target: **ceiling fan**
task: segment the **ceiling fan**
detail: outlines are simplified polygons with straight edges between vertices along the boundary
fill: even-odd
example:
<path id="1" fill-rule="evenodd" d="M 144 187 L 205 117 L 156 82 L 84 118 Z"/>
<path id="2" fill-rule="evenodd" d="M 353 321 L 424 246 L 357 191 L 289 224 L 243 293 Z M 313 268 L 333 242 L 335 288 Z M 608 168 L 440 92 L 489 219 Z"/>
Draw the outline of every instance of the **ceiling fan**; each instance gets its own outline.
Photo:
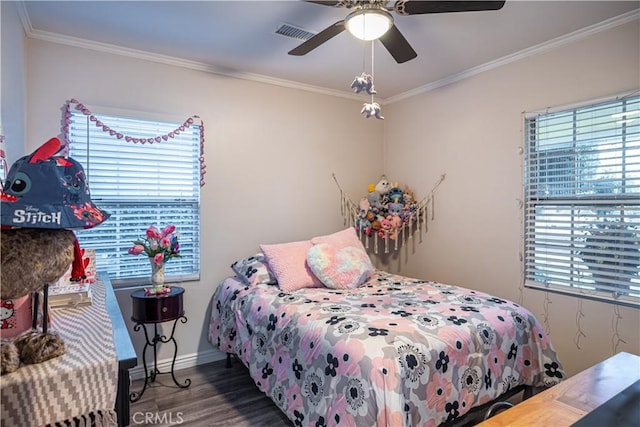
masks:
<path id="1" fill-rule="evenodd" d="M 306 1 L 308 2 L 326 6 L 339 7 L 345 7 L 351 11 L 345 19 L 337 22 L 318 33 L 287 53 L 301 57 L 342 32 L 346 29 L 355 36 L 363 40 L 373 40 L 378 39 L 398 63 L 403 63 L 414 58 L 418 55 L 393 22 L 392 11 L 401 15 L 413 15 L 439 13 L 495 10 L 501 9 L 506 1 L 442 1 L 400 0 L 394 1 L 370 0 Z"/>

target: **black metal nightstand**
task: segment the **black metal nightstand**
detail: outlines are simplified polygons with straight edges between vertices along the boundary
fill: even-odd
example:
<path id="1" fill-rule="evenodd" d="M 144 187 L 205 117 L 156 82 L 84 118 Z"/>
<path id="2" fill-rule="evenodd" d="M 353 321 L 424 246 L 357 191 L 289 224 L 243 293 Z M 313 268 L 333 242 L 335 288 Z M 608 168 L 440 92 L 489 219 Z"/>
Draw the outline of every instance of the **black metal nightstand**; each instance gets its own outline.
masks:
<path id="1" fill-rule="evenodd" d="M 166 374 L 170 373 L 174 383 L 181 388 L 188 388 L 192 381 L 187 378 L 184 383 L 180 384 L 175 377 L 174 368 L 178 348 L 174 335 L 178 321 L 185 324 L 188 319 L 184 316 L 183 301 L 184 288 L 173 286 L 168 293 L 159 295 L 152 294 L 148 295 L 143 289 L 137 290 L 131 294 L 132 302 L 132 320 L 136 322 L 134 328 L 136 332 L 143 328 L 146 341 L 143 350 L 142 357 L 145 374 L 145 381 L 141 391 L 130 393 L 130 402 L 136 402 L 141 398 L 149 384 L 154 382 L 158 374 Z M 174 352 L 170 372 L 160 372 L 157 368 L 157 343 L 170 343 L 174 343 Z M 169 338 L 158 333 L 158 323 L 174 321 Z M 153 368 L 147 369 L 146 352 L 149 347 L 153 347 Z M 154 336 L 150 339 L 146 324 L 153 324 Z"/>

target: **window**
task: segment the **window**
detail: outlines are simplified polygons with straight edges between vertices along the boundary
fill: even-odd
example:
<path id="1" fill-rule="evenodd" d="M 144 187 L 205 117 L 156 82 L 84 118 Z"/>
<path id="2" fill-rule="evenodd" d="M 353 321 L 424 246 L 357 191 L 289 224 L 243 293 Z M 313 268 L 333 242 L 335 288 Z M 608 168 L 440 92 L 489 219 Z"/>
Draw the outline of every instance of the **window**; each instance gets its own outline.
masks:
<path id="1" fill-rule="evenodd" d="M 525 121 L 525 209 L 524 214 L 525 286 L 573 294 L 640 307 L 640 97 L 636 96 L 581 107 L 527 117 Z"/>
<path id="2" fill-rule="evenodd" d="M 89 115 L 70 109 L 70 121 L 66 131 L 69 144 L 69 155 L 84 165 L 88 179 L 92 200 L 102 209 L 110 213 L 111 217 L 99 226 L 92 229 L 75 231 L 82 248 L 96 249 L 96 267 L 100 270 L 107 271 L 114 283 L 140 284 L 148 282 L 151 271 L 149 260 L 143 255 L 134 256 L 127 253 L 133 241 L 143 236 L 149 225 L 155 225 L 161 228 L 168 224 L 175 224 L 179 236 L 180 252 L 181 256 L 166 263 L 167 282 L 199 279 L 200 259 L 200 160 L 201 128 L 197 125 L 185 127 L 172 138 L 159 138 L 161 142 L 147 143 L 126 141 L 130 138 L 153 138 L 171 133 L 183 124 L 101 115 Z M 109 129 L 117 129 L 119 133 L 128 136 L 119 138 L 95 124 L 99 121 Z"/>

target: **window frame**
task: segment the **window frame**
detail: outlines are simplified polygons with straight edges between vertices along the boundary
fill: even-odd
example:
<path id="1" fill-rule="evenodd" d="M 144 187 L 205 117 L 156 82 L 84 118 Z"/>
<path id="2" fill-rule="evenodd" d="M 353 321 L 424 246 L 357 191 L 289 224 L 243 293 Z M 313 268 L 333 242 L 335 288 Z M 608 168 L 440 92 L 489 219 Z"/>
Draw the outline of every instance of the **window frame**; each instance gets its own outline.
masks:
<path id="1" fill-rule="evenodd" d="M 638 124 L 630 128 L 633 132 L 630 137 L 623 131 L 620 140 L 594 137 L 600 130 L 581 133 L 577 131 L 585 122 L 574 121 L 571 147 L 562 147 L 562 143 L 547 152 L 532 144 L 540 142 L 533 126 L 538 120 L 568 113 L 576 114 L 596 108 L 614 108 L 615 104 L 631 103 L 636 109 L 640 98 L 636 93 L 611 97 L 550 109 L 540 112 L 523 113 L 523 197 L 522 278 L 524 287 L 639 308 L 640 304 L 640 202 L 640 193 L 637 189 L 638 181 L 638 155 L 640 135 L 637 130 Z M 581 152 L 580 143 L 586 139 L 592 144 L 591 151 L 599 154 L 603 146 L 620 144 L 620 179 L 607 177 L 606 173 L 594 172 L 605 168 L 599 156 L 594 163 L 588 164 L 589 158 Z M 536 251 L 548 244 L 550 248 L 570 240 L 570 249 L 554 253 L 549 249 L 548 258 L 538 262 Z M 567 163 L 563 156 L 573 156 L 570 167 L 548 168 L 550 178 L 545 176 L 545 162 Z M 549 283 L 554 280 L 540 280 L 545 270 L 550 276 L 567 274 L 569 284 Z M 603 191 L 617 190 L 621 193 L 599 193 L 594 176 L 609 178 Z M 569 236 L 560 236 L 564 231 L 542 231 L 545 220 L 548 227 L 568 225 Z M 585 181 L 593 193 L 581 195 L 580 186 Z M 554 238 L 559 240 L 540 244 L 539 236 Z M 567 182 L 568 194 L 559 195 L 562 191 L 558 185 Z M 634 168 L 630 172 L 624 169 L 628 158 L 632 159 L 629 163 Z M 555 214 L 559 218 L 569 216 L 570 220 L 548 219 Z M 551 185 L 545 186 L 546 196 L 541 197 L 544 183 Z M 612 124 L 606 131 L 616 132 Z M 612 264 L 616 265 L 611 273 L 607 270 Z M 595 212 L 590 219 L 585 211 Z M 570 214 L 562 213 L 563 209 L 571 210 Z M 597 274 L 598 265 L 605 265 Z M 547 270 L 539 267 L 546 263 Z M 625 284 L 613 283 L 626 280 Z M 619 180 L 619 186 L 612 183 Z M 562 260 L 563 256 L 572 261 Z"/>
<path id="2" fill-rule="evenodd" d="M 105 198 L 94 188 L 99 186 L 96 182 L 97 178 L 91 174 L 91 154 L 82 154 L 80 160 L 74 150 L 86 150 L 91 146 L 84 140 L 77 140 L 70 136 L 74 118 L 86 119 L 87 132 L 101 132 L 91 127 L 90 115 L 118 130 L 118 121 L 138 121 L 149 125 L 153 123 L 175 129 L 187 123 L 171 116 L 127 110 L 98 107 L 89 112 L 83 104 L 77 104 L 74 109 L 68 104 L 68 118 L 63 131 L 70 155 L 82 163 L 88 178 L 92 199 L 99 207 L 113 215 L 103 224 L 93 229 L 75 231 L 81 246 L 88 249 L 96 249 L 96 244 L 86 242 L 94 229 L 97 234 L 105 224 L 118 219 L 118 212 L 133 206 L 144 206 L 146 213 L 141 216 L 166 217 L 172 206 L 175 210 L 186 209 L 193 211 L 189 218 L 196 222 L 188 227 L 194 232 L 188 234 L 189 238 L 188 249 L 193 258 L 185 263 L 181 257 L 166 263 L 166 283 L 180 283 L 188 281 L 199 281 L 201 272 L 201 222 L 200 218 L 202 177 L 203 171 L 203 156 L 204 126 L 194 121 L 190 126 L 186 126 L 187 130 L 194 135 L 189 139 L 193 141 L 190 151 L 197 151 L 197 155 L 192 153 L 192 166 L 198 173 L 190 172 L 193 176 L 191 180 L 196 196 L 185 198 L 177 197 L 172 200 L 158 196 L 145 198 L 141 201 L 136 197 L 135 201 L 125 197 L 109 196 Z M 113 268 L 101 264 L 101 255 L 103 264 L 108 256 L 104 250 L 96 255 L 96 268 L 101 271 L 108 272 L 114 288 L 135 287 L 150 284 L 151 267 L 143 255 L 136 256 L 125 253 L 133 244 L 133 240 L 143 237 L 148 226 L 155 225 L 161 228 L 170 223 L 176 224 L 178 233 L 185 233 L 177 223 L 177 219 L 164 222 L 149 221 L 129 238 L 120 237 L 112 250 L 117 252 L 114 257 L 119 261 L 133 259 L 129 262 L 141 265 L 139 274 L 128 275 L 119 264 L 117 270 L 117 277 L 113 276 Z M 104 139 L 109 139 L 113 148 L 119 144 L 135 144 L 105 132 Z M 177 135 L 175 139 L 169 138 L 154 146 L 170 147 L 171 143 L 179 139 Z M 192 266 L 188 271 L 178 272 L 184 267 L 176 267 L 176 262 Z M 133 137 L 138 136 L 130 130 L 122 132 Z M 185 238 L 178 240 L 184 249 Z M 128 223 L 135 225 L 135 220 Z"/>

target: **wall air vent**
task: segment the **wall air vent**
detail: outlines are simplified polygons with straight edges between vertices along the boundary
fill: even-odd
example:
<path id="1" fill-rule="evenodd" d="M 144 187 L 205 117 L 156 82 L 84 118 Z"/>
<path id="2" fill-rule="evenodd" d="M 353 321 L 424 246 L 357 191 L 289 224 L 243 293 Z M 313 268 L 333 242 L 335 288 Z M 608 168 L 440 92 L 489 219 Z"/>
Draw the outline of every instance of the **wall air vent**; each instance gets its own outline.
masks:
<path id="1" fill-rule="evenodd" d="M 289 24 L 281 24 L 275 31 L 275 33 L 288 37 L 301 40 L 308 40 L 316 34 L 294 26 Z"/>

